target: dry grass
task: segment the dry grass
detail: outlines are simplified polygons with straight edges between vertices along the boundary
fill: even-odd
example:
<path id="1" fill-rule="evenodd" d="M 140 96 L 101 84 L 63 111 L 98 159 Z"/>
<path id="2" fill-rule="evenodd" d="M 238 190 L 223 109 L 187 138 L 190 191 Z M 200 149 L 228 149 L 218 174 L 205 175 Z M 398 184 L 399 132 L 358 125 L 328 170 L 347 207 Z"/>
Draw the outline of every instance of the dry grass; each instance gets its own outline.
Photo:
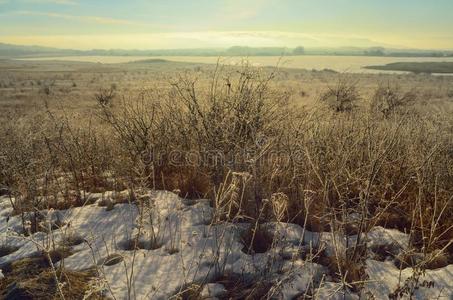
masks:
<path id="1" fill-rule="evenodd" d="M 272 294 L 271 290 L 273 286 L 272 282 L 260 281 L 251 281 L 247 282 L 239 278 L 230 278 L 222 278 L 217 282 L 223 284 L 227 290 L 227 295 L 221 299 L 245 299 L 249 300 L 256 299 L 272 299 Z"/>
<path id="2" fill-rule="evenodd" d="M 210 197 L 219 220 L 246 220 L 258 227 L 262 222 L 273 220 L 297 223 L 310 230 L 339 232 L 346 236 L 356 234 L 360 237 L 376 224 L 411 233 L 411 248 L 427 257 L 440 250 L 432 265 L 443 265 L 453 251 L 453 120 L 444 79 L 411 75 L 401 78 L 387 77 L 399 83 L 384 88 L 377 78 L 367 74 L 358 77 L 367 82 L 361 86 L 356 75 L 346 80 L 335 74 L 324 74 L 329 82 L 339 82 L 327 91 L 317 72 L 292 75 L 288 72 L 276 73 L 245 66 L 241 69 L 218 66 L 173 77 L 169 82 L 155 74 L 153 88 L 138 91 L 123 85 L 100 92 L 102 78 L 91 78 L 89 100 L 75 105 L 72 98 L 65 98 L 51 85 L 49 93 L 34 93 L 33 105 L 19 105 L 2 119 L 0 157 L 0 184 L 8 187 L 16 213 L 24 216 L 23 221 L 27 221 L 25 212 L 51 207 L 64 208 L 87 204 L 84 192 L 93 191 L 151 188 L 175 190 L 183 197 Z M 335 261 L 328 263 L 333 273 L 349 282 L 364 280 L 358 241 L 353 247 L 353 255 L 339 252 Z M 294 100 L 301 91 L 295 88 L 297 81 L 285 81 L 288 76 L 311 78 L 316 84 L 304 90 L 303 97 L 321 95 L 322 102 L 312 101 L 308 106 Z M 257 230 L 246 238 L 245 244 L 258 253 L 268 239 Z M 66 78 L 77 100 L 80 96 L 82 83 L 76 78 Z M 424 86 L 416 91 L 408 87 L 408 83 L 422 81 Z M 113 74 L 112 81 L 122 77 L 132 79 L 135 75 Z M 235 178 L 230 174 L 248 174 L 247 180 Z M 7 86 L 1 93 L 20 93 Z M 440 86 L 437 92 L 429 92 L 427 87 Z M 269 205 L 277 199 L 285 205 Z M 114 202 L 106 205 L 113 210 Z"/>
<path id="3" fill-rule="evenodd" d="M 0 280 L 0 297 L 3 299 L 61 299 L 57 289 L 54 274 L 50 267 L 46 258 L 42 256 L 27 258 L 16 261 L 3 270 L 5 273 L 6 277 Z M 74 272 L 58 269 L 57 272 L 58 279 L 61 284 L 63 293 L 66 299 L 82 299 L 89 287 L 88 282 L 96 276 L 95 271 Z M 89 299 L 104 299 L 101 295 L 98 294 Z"/>

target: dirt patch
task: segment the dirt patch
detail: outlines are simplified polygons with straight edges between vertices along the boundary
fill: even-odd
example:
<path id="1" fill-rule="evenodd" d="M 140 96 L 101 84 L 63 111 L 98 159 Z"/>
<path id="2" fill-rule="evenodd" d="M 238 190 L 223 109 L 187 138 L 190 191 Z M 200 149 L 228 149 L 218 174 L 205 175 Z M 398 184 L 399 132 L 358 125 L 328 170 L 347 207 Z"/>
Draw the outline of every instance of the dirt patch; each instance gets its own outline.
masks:
<path id="1" fill-rule="evenodd" d="M 112 266 L 117 264 L 123 261 L 124 259 L 124 257 L 122 255 L 118 254 L 112 254 L 107 257 L 101 260 L 98 264 L 101 265 L 108 266 Z"/>
<path id="2" fill-rule="evenodd" d="M 256 228 L 252 227 L 248 229 L 242 234 L 241 239 L 244 246 L 245 247 L 241 250 L 245 253 L 250 254 L 260 253 L 264 253 L 270 250 L 272 246 L 274 240 L 274 236 L 266 230 L 260 226 Z"/>
<path id="3" fill-rule="evenodd" d="M 163 243 L 159 241 L 155 240 L 147 239 L 149 240 L 139 239 L 131 239 L 119 243 L 118 246 L 119 249 L 127 251 L 132 251 L 141 249 L 144 250 L 155 250 L 161 248 L 163 245 Z"/>
<path id="4" fill-rule="evenodd" d="M 19 249 L 19 247 L 7 246 L 1 246 L 0 249 L 0 257 L 3 257 L 15 252 Z"/>

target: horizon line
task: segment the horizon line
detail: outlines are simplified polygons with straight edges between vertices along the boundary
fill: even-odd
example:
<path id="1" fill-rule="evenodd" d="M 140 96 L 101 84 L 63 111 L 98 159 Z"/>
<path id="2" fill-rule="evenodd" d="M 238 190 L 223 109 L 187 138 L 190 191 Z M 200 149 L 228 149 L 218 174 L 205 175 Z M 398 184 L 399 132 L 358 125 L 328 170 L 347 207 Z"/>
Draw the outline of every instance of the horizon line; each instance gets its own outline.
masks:
<path id="1" fill-rule="evenodd" d="M 67 50 L 83 52 L 96 51 L 113 51 L 117 50 L 126 51 L 172 51 L 176 50 L 181 51 L 186 50 L 228 50 L 232 48 L 266 49 L 295 49 L 302 46 L 306 50 L 326 50 L 349 49 L 367 50 L 372 49 L 392 50 L 401 51 L 416 51 L 431 52 L 453 51 L 453 48 L 425 48 L 403 47 L 369 46 L 370 47 L 349 45 L 347 46 L 339 46 L 335 47 L 331 46 L 307 46 L 301 45 L 293 47 L 289 46 L 256 46 L 238 45 L 211 47 L 188 47 L 150 48 L 99 48 L 83 49 L 47 46 L 40 44 L 24 44 L 3 42 L 0 38 L 0 44 L 19 47 L 35 47 L 59 50 Z"/>

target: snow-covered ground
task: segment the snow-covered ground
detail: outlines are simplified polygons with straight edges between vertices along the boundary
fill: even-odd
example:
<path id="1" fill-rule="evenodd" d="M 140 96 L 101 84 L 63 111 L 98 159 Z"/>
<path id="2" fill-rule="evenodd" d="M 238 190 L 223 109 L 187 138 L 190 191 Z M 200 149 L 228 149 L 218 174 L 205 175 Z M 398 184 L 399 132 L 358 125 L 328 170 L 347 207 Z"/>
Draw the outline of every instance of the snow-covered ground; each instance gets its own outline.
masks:
<path id="1" fill-rule="evenodd" d="M 279 299 L 288 299 L 307 294 L 319 299 L 360 299 L 364 298 L 387 299 L 392 292 L 403 291 L 400 296 L 408 298 L 412 290 L 416 299 L 453 299 L 453 265 L 417 274 L 411 267 L 399 271 L 390 257 L 382 261 L 375 260 L 372 254 L 365 262 L 366 272 L 368 276 L 360 295 L 332 277 L 326 266 L 309 259 L 300 253 L 313 252 L 313 249 L 323 249 L 327 256 L 333 256 L 341 249 L 346 249 L 357 240 L 354 236 L 347 238 L 329 233 L 310 232 L 298 225 L 285 223 L 265 223 L 260 227 L 275 237 L 272 247 L 263 253 L 247 254 L 241 237 L 250 225 L 224 222 L 212 225 L 214 211 L 207 200 L 187 201 L 170 192 L 154 191 L 145 196 L 142 208 L 134 204 L 116 204 L 111 210 L 98 205 L 106 197 L 101 194 L 90 194 L 95 204 L 59 211 L 42 211 L 45 218 L 42 224 L 57 224 L 48 233 L 38 232 L 30 236 L 22 236 L 23 229 L 20 216 L 11 216 L 12 209 L 8 198 L 0 198 L 0 240 L 2 247 L 7 246 L 18 250 L 0 258 L 0 266 L 13 261 L 30 256 L 43 249 L 51 249 L 65 240 L 78 241 L 69 244 L 71 255 L 58 263 L 70 270 L 81 270 L 97 267 L 102 277 L 92 282 L 93 290 L 98 289 L 117 299 L 168 299 L 194 284 L 202 285 L 200 297 L 206 299 L 226 295 L 226 287 L 219 282 L 219 278 L 240 278 L 246 281 L 259 281 L 272 283 L 274 298 Z M 398 252 L 408 248 L 409 236 L 398 231 L 375 227 L 366 237 L 367 247 L 374 249 L 381 247 L 391 248 Z M 140 245 L 136 249 L 130 245 Z"/>

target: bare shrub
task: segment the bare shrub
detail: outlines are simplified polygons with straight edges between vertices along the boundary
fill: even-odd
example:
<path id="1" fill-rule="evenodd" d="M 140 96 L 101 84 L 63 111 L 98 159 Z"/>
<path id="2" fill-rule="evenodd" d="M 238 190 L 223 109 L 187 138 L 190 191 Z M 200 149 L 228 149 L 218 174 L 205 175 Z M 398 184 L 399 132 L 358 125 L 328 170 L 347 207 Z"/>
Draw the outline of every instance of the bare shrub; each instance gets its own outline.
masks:
<path id="1" fill-rule="evenodd" d="M 378 113 L 380 113 L 385 117 L 389 117 L 389 116 L 398 112 L 402 112 L 412 106 L 417 99 L 417 95 L 414 90 L 402 91 L 401 87 L 396 85 L 392 86 L 388 82 L 387 86 L 381 85 L 377 88 L 372 99 L 371 106 L 372 110 Z"/>
<path id="2" fill-rule="evenodd" d="M 237 73 L 229 73 L 218 66 L 213 75 L 207 90 L 198 90 L 196 79 L 185 76 L 174 82 L 171 97 L 176 100 L 178 104 L 172 120 L 174 136 L 180 150 L 194 152 L 199 159 L 197 163 L 212 179 L 213 188 L 218 188 L 223 181 L 224 176 L 230 171 L 237 172 L 247 172 L 253 176 L 253 200 L 256 206 L 255 215 L 259 210 L 262 200 L 271 194 L 263 188 L 268 185 L 264 183 L 270 176 L 262 167 L 268 167 L 260 162 L 266 160 L 265 155 L 273 149 L 278 149 L 280 140 L 283 138 L 284 126 L 287 122 L 291 113 L 291 106 L 288 102 L 288 94 L 275 91 L 270 85 L 274 73 L 267 74 L 246 65 Z"/>
<path id="3" fill-rule="evenodd" d="M 320 96 L 320 101 L 325 103 L 332 109 L 337 112 L 345 112 L 352 111 L 356 107 L 357 103 L 361 98 L 357 89 L 357 81 L 344 75 L 342 75 L 338 80 L 335 86 L 329 86 L 327 91 Z"/>
<path id="4" fill-rule="evenodd" d="M 447 95 L 449 98 L 453 98 L 453 90 L 449 90 L 447 93 Z"/>
<path id="5" fill-rule="evenodd" d="M 107 106 L 111 104 L 111 101 L 115 98 L 116 94 L 115 89 L 116 91 L 116 84 L 115 86 L 111 85 L 113 86 L 109 89 L 101 89 L 95 94 L 95 98 L 98 103 L 103 106 Z"/>
<path id="6" fill-rule="evenodd" d="M 137 183 L 137 179 L 144 180 L 148 186 L 155 187 L 155 181 L 156 167 L 157 159 L 152 155 L 163 152 L 157 147 L 164 144 L 171 136 L 165 136 L 167 133 L 166 129 L 168 120 L 162 113 L 162 108 L 159 102 L 156 98 L 146 98 L 151 94 L 142 94 L 139 99 L 127 101 L 125 100 L 119 102 L 113 107 L 108 106 L 101 103 L 100 108 L 99 118 L 111 128 L 116 139 L 121 146 L 118 150 L 117 155 L 122 158 L 117 162 L 116 170 L 130 183 Z"/>

